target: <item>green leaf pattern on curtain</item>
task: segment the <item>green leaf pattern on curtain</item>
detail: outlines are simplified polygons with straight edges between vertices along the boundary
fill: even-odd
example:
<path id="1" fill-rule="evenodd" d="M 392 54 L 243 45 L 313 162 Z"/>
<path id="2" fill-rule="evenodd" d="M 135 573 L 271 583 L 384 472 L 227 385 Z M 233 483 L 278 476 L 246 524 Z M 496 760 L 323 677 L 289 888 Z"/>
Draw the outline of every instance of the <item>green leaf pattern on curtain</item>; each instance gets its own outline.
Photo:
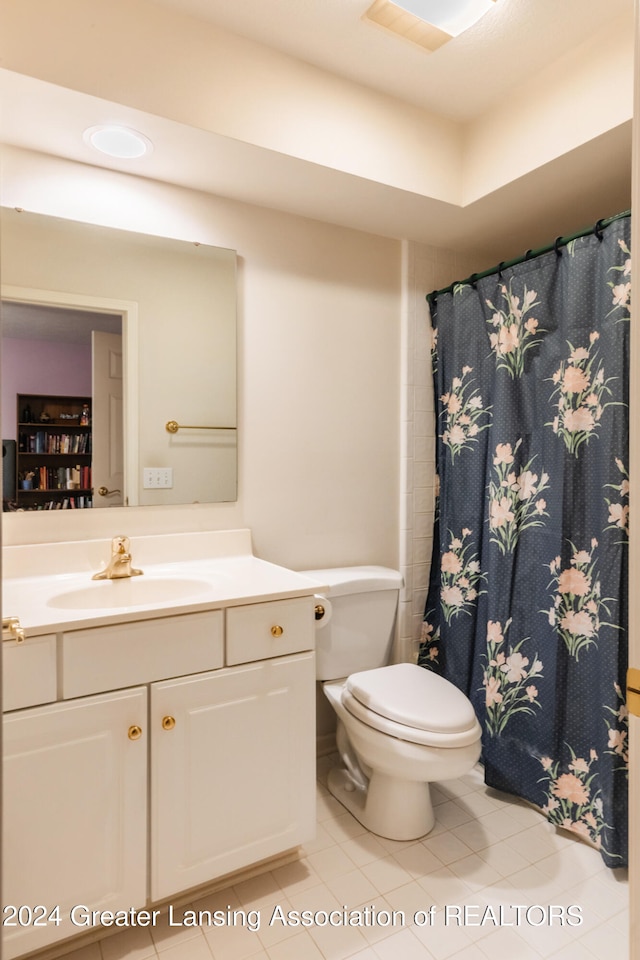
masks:
<path id="1" fill-rule="evenodd" d="M 480 586 L 482 580 L 486 580 L 486 575 L 481 572 L 477 553 L 474 548 L 474 543 L 471 539 L 465 545 L 465 540 L 471 537 L 473 531 L 464 528 L 459 537 L 450 536 L 449 549 L 442 555 L 441 568 L 441 587 L 440 594 L 442 614 L 449 625 L 453 618 L 464 612 L 468 614 L 471 608 L 475 608 L 476 601 L 481 591 Z"/>
<path id="2" fill-rule="evenodd" d="M 483 728 L 483 759 L 486 783 L 534 803 L 551 822 L 598 847 L 608 866 L 624 866 L 627 858 L 628 716 L 623 692 L 627 666 L 627 591 L 629 508 L 628 442 L 628 348 L 631 287 L 630 217 L 624 217 L 559 251 L 554 251 L 440 295 L 433 309 L 432 366 L 437 407 L 436 472 L 440 480 L 436 502 L 433 555 L 418 663 L 443 675 L 468 695 Z"/>
<path id="3" fill-rule="evenodd" d="M 531 659 L 525 656 L 521 648 L 530 641 L 528 637 L 513 645 L 507 644 L 506 635 L 511 621 L 507 621 L 503 629 L 500 623 L 489 621 L 487 628 L 487 652 L 481 656 L 485 663 L 483 681 L 486 708 L 485 723 L 486 729 L 490 736 L 500 735 L 511 718 L 518 713 L 535 714 L 532 704 L 540 708 L 537 687 L 530 681 L 542 677 L 543 664 L 536 655 Z"/>
<path id="4" fill-rule="evenodd" d="M 589 841 L 599 849 L 603 848 L 603 831 L 609 826 L 603 819 L 604 805 L 601 791 L 598 786 L 598 772 L 591 767 L 597 766 L 598 758 L 597 750 L 590 748 L 588 759 L 577 755 L 570 746 L 568 748 L 572 758 L 567 766 L 562 767 L 559 761 L 546 757 L 539 758 L 545 774 L 541 781 L 545 783 L 546 803 L 542 808 L 550 822 L 558 826 L 571 831 Z"/>
<path id="5" fill-rule="evenodd" d="M 622 539 L 615 542 L 628 544 L 629 528 L 629 474 L 624 464 L 619 458 L 615 458 L 615 463 L 623 478 L 619 484 L 609 483 L 604 486 L 617 491 L 616 499 L 604 498 L 609 510 L 607 530 L 622 531 Z"/>
<path id="6" fill-rule="evenodd" d="M 603 363 L 599 363 L 596 370 L 597 351 L 592 349 L 599 338 L 599 332 L 592 332 L 589 337 L 590 347 L 574 347 L 568 343 L 570 353 L 567 361 L 562 361 L 552 378 L 553 383 L 557 385 L 551 396 L 556 398 L 554 404 L 558 412 L 551 424 L 554 432 L 563 439 L 569 452 L 577 456 L 580 446 L 597 434 L 604 409 L 608 405 L 604 400 L 605 396 L 613 394 L 605 375 Z"/>
<path id="7" fill-rule="evenodd" d="M 631 285 L 630 274 L 631 276 L 631 252 L 626 242 L 622 238 L 618 238 L 618 243 L 622 251 L 628 255 L 623 265 L 615 265 L 610 268 L 609 272 L 618 273 L 620 282 L 616 283 L 610 280 L 607 285 L 611 288 L 613 306 L 610 313 L 616 313 L 616 321 L 618 322 L 630 319 Z M 622 315 L 618 314 L 622 310 Z"/>
<path id="8" fill-rule="evenodd" d="M 535 290 L 527 289 L 525 283 L 522 300 L 512 292 L 512 281 L 508 286 L 501 284 L 500 293 L 503 303 L 502 307 L 496 306 L 487 298 L 486 304 L 494 312 L 487 322 L 495 329 L 490 335 L 491 347 L 496 357 L 498 368 L 503 368 L 513 377 L 520 377 L 524 374 L 526 352 L 541 342 L 539 335 L 544 332 L 539 326 L 539 321 L 535 318 L 527 315 L 529 311 L 540 303 Z"/>
<path id="9" fill-rule="evenodd" d="M 629 747 L 628 736 L 628 719 L 629 713 L 621 687 L 617 682 L 613 684 L 617 699 L 617 706 L 613 707 L 603 704 L 604 718 L 608 731 L 608 740 L 606 753 L 615 758 L 615 769 L 623 772 L 628 780 Z"/>
<path id="10" fill-rule="evenodd" d="M 517 472 L 513 467 L 517 452 L 522 442 L 520 438 L 513 449 L 510 443 L 500 443 L 496 446 L 493 458 L 494 471 L 489 486 L 489 526 L 491 533 L 491 541 L 497 544 L 502 553 L 514 551 L 521 533 L 528 528 L 543 525 L 542 517 L 548 517 L 546 510 L 546 500 L 539 495 L 549 487 L 549 475 L 543 471 L 539 475 L 533 471 L 532 466 L 536 457 L 532 457 Z"/>
<path id="11" fill-rule="evenodd" d="M 472 370 L 471 366 L 463 366 L 460 376 L 453 378 L 450 391 L 441 397 L 443 408 L 442 414 L 447 424 L 441 440 L 449 447 L 452 460 L 463 450 L 470 449 L 477 440 L 480 433 L 488 428 L 489 422 L 482 422 L 484 417 L 491 418 L 490 408 L 484 408 L 481 394 L 473 385 L 474 379 L 467 379 Z"/>
<path id="12" fill-rule="evenodd" d="M 570 543 L 572 553 L 569 565 L 563 567 L 562 558 L 558 555 L 548 566 L 553 575 L 550 585 L 554 585 L 553 602 L 547 613 L 550 625 L 554 627 L 558 636 L 565 644 L 569 655 L 577 660 L 581 651 L 593 646 L 597 648 L 601 626 L 617 628 L 615 624 L 600 619 L 602 615 L 611 616 L 610 604 L 615 598 L 602 598 L 601 593 L 602 587 L 597 568 L 597 560 L 593 558 L 599 542 L 594 538 L 591 542 L 591 551 L 579 550 Z"/>

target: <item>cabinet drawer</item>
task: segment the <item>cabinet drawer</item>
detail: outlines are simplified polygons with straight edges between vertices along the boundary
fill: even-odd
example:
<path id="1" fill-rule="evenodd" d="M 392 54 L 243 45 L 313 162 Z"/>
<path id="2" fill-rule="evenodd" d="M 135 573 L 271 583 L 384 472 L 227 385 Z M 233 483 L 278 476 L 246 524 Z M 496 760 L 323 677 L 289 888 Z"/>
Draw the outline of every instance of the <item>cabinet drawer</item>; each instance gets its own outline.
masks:
<path id="1" fill-rule="evenodd" d="M 62 636 L 62 689 L 64 699 L 219 668 L 223 663 L 223 620 L 222 611 L 207 612 L 133 622 L 68 632 Z"/>
<path id="2" fill-rule="evenodd" d="M 314 602 L 312 596 L 294 599 L 274 601 L 229 608 L 226 613 L 227 620 L 226 659 L 227 665 L 231 665 L 284 655 L 300 651 L 313 650 L 315 645 Z"/>
<path id="3" fill-rule="evenodd" d="M 11 640 L 3 641 L 3 712 L 50 702 L 56 700 L 56 639 L 54 634 L 26 639 L 22 644 Z"/>

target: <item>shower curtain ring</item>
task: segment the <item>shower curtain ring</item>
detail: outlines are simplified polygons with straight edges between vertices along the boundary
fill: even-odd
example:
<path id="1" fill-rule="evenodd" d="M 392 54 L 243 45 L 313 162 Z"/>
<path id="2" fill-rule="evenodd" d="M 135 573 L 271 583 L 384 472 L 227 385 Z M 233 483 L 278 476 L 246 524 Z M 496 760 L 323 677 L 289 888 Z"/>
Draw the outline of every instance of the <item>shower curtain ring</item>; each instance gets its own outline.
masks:
<path id="1" fill-rule="evenodd" d="M 527 261 L 531 258 L 533 251 L 533 249 L 528 249 L 530 250 L 527 250 L 524 256 L 524 260 Z"/>
<path id="2" fill-rule="evenodd" d="M 498 277 L 501 281 L 502 279 L 502 273 L 505 263 L 505 261 L 501 261 L 498 265 L 497 274 L 498 272 Z"/>
<path id="3" fill-rule="evenodd" d="M 554 245 L 554 250 L 558 258 L 561 258 L 562 252 L 560 246 L 562 239 L 562 235 L 556 238 Z"/>
<path id="4" fill-rule="evenodd" d="M 604 238 L 602 232 L 602 225 L 604 221 L 601 219 L 596 222 L 594 227 L 594 231 L 593 231 L 599 242 L 602 242 Z"/>
<path id="5" fill-rule="evenodd" d="M 469 282 L 471 286 L 474 290 L 477 289 L 477 279 L 478 275 L 479 274 L 475 273 L 470 276 L 469 281 Z"/>

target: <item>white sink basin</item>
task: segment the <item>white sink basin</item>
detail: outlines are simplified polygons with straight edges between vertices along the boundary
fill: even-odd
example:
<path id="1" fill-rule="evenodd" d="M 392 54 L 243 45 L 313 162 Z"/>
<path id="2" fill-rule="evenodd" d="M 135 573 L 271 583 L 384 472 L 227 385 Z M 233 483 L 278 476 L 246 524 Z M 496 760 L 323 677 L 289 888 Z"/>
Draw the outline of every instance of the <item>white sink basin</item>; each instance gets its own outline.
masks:
<path id="1" fill-rule="evenodd" d="M 54 608 L 72 610 L 83 610 L 128 607 L 170 603 L 182 600 L 194 600 L 211 592 L 211 581 L 192 578 L 164 577 L 147 578 L 143 576 L 139 577 L 97 581 L 92 581 L 81 588 L 57 594 L 48 599 L 47 605 Z"/>

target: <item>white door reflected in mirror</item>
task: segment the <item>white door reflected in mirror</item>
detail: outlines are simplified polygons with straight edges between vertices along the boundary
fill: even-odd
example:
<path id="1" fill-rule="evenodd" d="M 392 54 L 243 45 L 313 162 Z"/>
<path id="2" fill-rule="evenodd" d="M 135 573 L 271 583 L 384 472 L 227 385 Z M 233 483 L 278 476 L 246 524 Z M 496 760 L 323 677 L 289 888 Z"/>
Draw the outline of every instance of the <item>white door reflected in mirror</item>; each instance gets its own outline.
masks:
<path id="1" fill-rule="evenodd" d="M 123 506 L 124 500 L 123 398 L 122 335 L 92 330 L 92 425 L 93 445 L 92 468 L 94 490 L 93 507 Z"/>

